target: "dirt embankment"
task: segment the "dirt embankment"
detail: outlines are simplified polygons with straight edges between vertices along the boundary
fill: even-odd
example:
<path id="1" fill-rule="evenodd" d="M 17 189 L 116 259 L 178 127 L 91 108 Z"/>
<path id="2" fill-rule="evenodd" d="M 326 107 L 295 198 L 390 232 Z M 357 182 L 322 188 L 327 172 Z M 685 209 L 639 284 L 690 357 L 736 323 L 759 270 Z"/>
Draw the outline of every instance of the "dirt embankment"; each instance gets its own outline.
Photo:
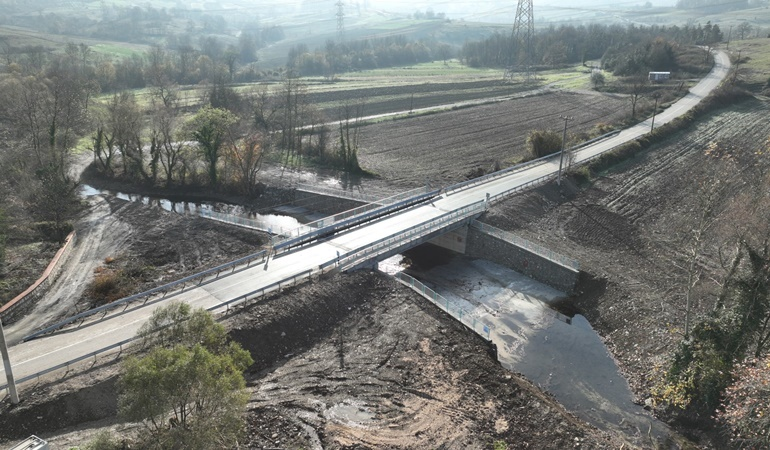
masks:
<path id="1" fill-rule="evenodd" d="M 575 306 L 601 334 L 627 376 L 640 402 L 648 398 L 653 368 L 663 363 L 680 342 L 684 321 L 688 256 L 692 243 L 692 231 L 702 213 L 705 183 L 713 173 L 714 159 L 704 154 L 710 143 L 717 142 L 734 152 L 736 164 L 746 165 L 720 181 L 731 184 L 737 193 L 755 183 L 754 171 L 768 164 L 766 160 L 755 159 L 756 153 L 766 147 L 768 136 L 766 122 L 770 107 L 767 102 L 754 100 L 709 115 L 692 128 L 622 164 L 600 177 L 589 188 L 560 190 L 550 184 L 497 205 L 482 220 L 498 227 L 509 230 L 580 261 L 582 269 L 600 280 L 590 285 L 593 290 L 575 300 Z M 730 226 L 731 217 L 728 208 L 734 197 L 728 196 L 714 207 L 719 214 L 705 239 L 698 267 L 704 271 L 694 291 L 694 317 L 700 317 L 712 308 L 719 281 L 724 274 L 719 259 L 719 249 L 727 245 L 718 229 Z M 713 435 L 699 437 L 704 448 L 711 448 L 719 438 Z M 699 431 L 683 430 L 698 435 Z"/>
<path id="2" fill-rule="evenodd" d="M 290 290 L 236 312 L 225 320 L 232 337 L 250 350 L 256 362 L 247 378 L 251 398 L 246 416 L 248 434 L 243 448 L 423 448 L 488 449 L 497 441 L 507 442 L 510 448 L 617 448 L 623 443 L 588 426 L 564 411 L 556 402 L 516 374 L 509 373 L 495 362 L 486 343 L 417 295 L 386 276 L 375 272 L 359 272 L 325 279 Z M 115 425 L 115 365 L 106 365 L 58 383 L 41 385 L 25 392 L 23 404 L 11 409 L 6 403 L 0 417 L 0 439 L 17 439 L 34 432 L 60 447 L 81 444 L 95 433 L 90 427 L 110 426 L 126 437 L 137 431 L 126 425 Z"/>

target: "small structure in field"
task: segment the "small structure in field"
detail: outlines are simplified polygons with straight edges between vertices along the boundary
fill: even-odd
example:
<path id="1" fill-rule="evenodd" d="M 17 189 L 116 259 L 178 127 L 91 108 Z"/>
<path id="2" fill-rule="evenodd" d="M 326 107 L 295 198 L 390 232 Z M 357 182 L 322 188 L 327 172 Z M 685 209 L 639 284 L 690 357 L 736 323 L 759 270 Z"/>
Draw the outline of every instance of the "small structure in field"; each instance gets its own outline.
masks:
<path id="1" fill-rule="evenodd" d="M 670 79 L 671 72 L 649 72 L 649 80 L 652 82 L 661 82 L 666 81 Z"/>

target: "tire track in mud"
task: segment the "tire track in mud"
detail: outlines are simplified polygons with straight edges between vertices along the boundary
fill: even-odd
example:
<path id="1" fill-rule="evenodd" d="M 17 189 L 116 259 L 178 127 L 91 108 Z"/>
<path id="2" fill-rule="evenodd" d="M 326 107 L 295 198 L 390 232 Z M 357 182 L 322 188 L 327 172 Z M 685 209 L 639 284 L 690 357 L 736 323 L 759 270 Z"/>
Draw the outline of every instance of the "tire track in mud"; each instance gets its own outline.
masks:
<path id="1" fill-rule="evenodd" d="M 644 162 L 626 172 L 620 185 L 603 202 L 607 208 L 624 216 L 633 224 L 644 219 L 644 214 L 650 210 L 649 198 L 657 198 L 664 204 L 672 198 L 668 195 L 676 186 L 662 182 L 666 180 L 676 180 L 680 185 L 693 181 L 694 169 L 704 165 L 695 160 L 703 157 L 703 152 L 708 144 L 714 141 L 737 142 L 761 142 L 762 135 L 766 136 L 766 121 L 758 111 L 767 110 L 764 104 L 755 104 L 745 110 L 719 112 L 712 120 L 698 125 L 693 132 L 682 133 L 674 138 L 674 143 L 665 144 L 646 154 Z M 652 196 L 643 194 L 644 190 L 653 190 L 657 195 Z"/>

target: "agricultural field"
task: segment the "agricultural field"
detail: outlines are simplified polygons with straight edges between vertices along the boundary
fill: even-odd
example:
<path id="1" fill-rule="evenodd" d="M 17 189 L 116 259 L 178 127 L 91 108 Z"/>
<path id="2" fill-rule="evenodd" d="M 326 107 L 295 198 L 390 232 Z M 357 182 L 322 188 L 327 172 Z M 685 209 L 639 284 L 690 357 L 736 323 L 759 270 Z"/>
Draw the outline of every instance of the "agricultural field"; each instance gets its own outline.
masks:
<path id="1" fill-rule="evenodd" d="M 559 92 L 513 99 L 508 101 L 438 113 L 408 120 L 387 122 L 361 128 L 359 160 L 363 168 L 390 182 L 405 188 L 423 185 L 428 181 L 439 186 L 455 183 L 491 170 L 495 163 L 505 167 L 527 156 L 526 140 L 530 131 L 539 129 L 561 131 L 564 124 L 561 115 L 573 116 L 575 120 L 569 123 L 568 136 L 592 132 L 595 125 L 622 120 L 630 111 L 628 102 L 623 96 L 594 93 Z"/>
<path id="2" fill-rule="evenodd" d="M 740 67 L 738 75 L 738 80 L 739 84 L 756 93 L 760 93 L 764 88 L 770 86 L 770 43 L 770 38 L 764 38 L 760 39 L 749 39 L 741 41 L 733 41 L 730 46 L 731 55 L 736 58 L 740 55 Z"/>

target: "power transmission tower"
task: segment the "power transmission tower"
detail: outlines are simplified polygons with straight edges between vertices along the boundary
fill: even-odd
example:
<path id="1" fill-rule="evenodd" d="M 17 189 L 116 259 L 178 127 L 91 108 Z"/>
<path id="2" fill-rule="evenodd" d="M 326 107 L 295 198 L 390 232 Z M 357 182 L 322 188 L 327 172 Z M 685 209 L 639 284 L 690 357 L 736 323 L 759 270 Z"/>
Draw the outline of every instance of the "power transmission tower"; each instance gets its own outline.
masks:
<path id="1" fill-rule="evenodd" d="M 509 63 L 504 78 L 508 79 L 512 79 L 515 73 L 522 73 L 528 83 L 531 78 L 531 69 L 534 51 L 533 46 L 534 33 L 533 0 L 518 0 L 518 4 L 511 37 L 511 51 L 509 57 Z M 519 62 L 518 55 L 520 47 L 523 51 L 523 56 Z"/>
<path id="2" fill-rule="evenodd" d="M 336 12 L 337 22 L 337 30 L 339 44 L 340 43 L 344 42 L 345 33 L 344 24 L 344 4 L 342 0 L 338 0 L 336 4 L 337 8 L 337 14 Z"/>

